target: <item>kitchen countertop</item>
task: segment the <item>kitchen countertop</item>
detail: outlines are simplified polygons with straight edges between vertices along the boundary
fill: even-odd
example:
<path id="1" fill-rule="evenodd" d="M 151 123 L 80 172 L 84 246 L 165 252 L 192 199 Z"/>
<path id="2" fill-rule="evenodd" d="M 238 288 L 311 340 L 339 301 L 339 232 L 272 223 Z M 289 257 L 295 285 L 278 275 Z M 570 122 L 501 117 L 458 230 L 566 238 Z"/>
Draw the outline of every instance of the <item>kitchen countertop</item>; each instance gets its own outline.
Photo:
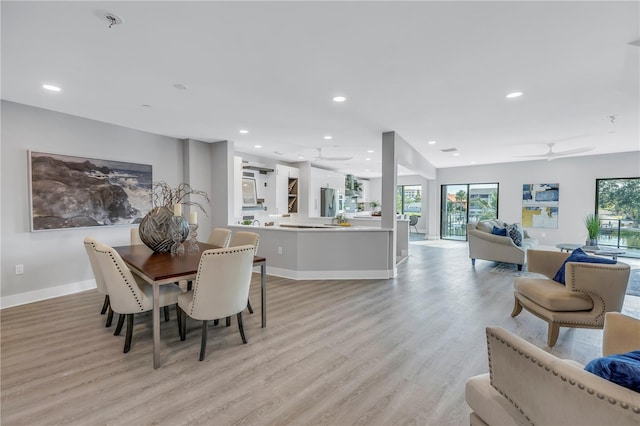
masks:
<path id="1" fill-rule="evenodd" d="M 371 226 L 342 226 L 326 224 L 300 223 L 288 222 L 287 223 L 283 223 L 277 226 L 266 226 L 262 225 L 258 226 L 235 224 L 229 225 L 229 227 L 237 227 L 249 229 L 271 230 L 278 231 L 289 231 L 328 232 L 355 231 L 383 231 L 387 232 L 392 230 L 390 229 Z"/>

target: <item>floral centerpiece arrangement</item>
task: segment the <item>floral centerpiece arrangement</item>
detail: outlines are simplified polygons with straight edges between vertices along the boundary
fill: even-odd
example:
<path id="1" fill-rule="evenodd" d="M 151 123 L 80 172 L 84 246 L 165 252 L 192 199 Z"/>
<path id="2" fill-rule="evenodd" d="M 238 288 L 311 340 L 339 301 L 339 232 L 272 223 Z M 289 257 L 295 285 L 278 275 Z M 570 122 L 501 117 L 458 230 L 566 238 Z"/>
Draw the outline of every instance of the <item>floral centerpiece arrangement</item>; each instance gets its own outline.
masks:
<path id="1" fill-rule="evenodd" d="M 152 187 L 152 202 L 154 207 L 141 221 L 139 231 L 142 242 L 156 252 L 169 252 L 175 241 L 174 234 L 179 233 L 179 243 L 185 242 L 189 234 L 189 224 L 182 216 L 181 205 L 196 206 L 206 215 L 206 211 L 203 205 L 192 198 L 197 195 L 210 203 L 208 195 L 203 191 L 193 189 L 189 184 L 183 183 L 174 188 L 163 182 L 153 182 Z"/>

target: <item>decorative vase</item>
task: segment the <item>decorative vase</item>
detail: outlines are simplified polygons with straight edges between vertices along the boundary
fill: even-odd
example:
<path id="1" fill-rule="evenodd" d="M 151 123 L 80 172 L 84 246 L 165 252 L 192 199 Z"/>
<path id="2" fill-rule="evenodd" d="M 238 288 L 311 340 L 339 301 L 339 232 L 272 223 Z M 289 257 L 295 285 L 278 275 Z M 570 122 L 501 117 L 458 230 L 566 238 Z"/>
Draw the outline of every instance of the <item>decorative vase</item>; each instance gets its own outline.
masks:
<path id="1" fill-rule="evenodd" d="M 187 220 L 180 216 L 174 216 L 173 212 L 167 207 L 162 206 L 153 208 L 142 220 L 139 226 L 139 231 L 140 237 L 143 243 L 156 252 L 170 252 L 174 241 L 172 231 L 172 226 L 177 226 L 173 222 L 177 221 L 181 236 L 180 243 L 184 242 L 187 238 L 189 234 L 189 228 Z"/>

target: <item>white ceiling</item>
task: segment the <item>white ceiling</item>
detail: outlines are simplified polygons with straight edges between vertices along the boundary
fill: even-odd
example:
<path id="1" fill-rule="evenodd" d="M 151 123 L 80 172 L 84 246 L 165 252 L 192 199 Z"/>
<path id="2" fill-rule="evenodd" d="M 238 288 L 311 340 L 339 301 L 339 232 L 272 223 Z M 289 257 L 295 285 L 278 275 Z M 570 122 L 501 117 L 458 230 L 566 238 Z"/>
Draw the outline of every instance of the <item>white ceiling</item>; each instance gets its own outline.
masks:
<path id="1" fill-rule="evenodd" d="M 639 47 L 628 44 L 640 39 L 640 2 L 628 2 L 266 2 L 12 2 L 2 1 L 2 99 L 26 104 L 173 137 L 207 141 L 234 140 L 237 151 L 289 161 L 315 156 L 315 147 L 324 147 L 325 156 L 354 156 L 349 162 L 324 162 L 317 164 L 364 177 L 379 175 L 381 132 L 394 130 L 438 168 L 528 160 L 517 155 L 541 154 L 547 151 L 546 143 L 557 141 L 556 152 L 595 146 L 587 155 L 640 150 Z M 119 15 L 125 23 L 109 28 L 104 11 Z M 43 83 L 59 85 L 63 90 L 57 94 L 41 89 Z M 505 99 L 505 95 L 515 90 L 525 92 L 521 98 Z M 457 157 L 440 151 L 454 146 L 462 154 Z M 334 95 L 345 95 L 348 101 L 338 104 L 331 100 Z M 173 84 L 183 84 L 188 90 L 177 90 Z"/>

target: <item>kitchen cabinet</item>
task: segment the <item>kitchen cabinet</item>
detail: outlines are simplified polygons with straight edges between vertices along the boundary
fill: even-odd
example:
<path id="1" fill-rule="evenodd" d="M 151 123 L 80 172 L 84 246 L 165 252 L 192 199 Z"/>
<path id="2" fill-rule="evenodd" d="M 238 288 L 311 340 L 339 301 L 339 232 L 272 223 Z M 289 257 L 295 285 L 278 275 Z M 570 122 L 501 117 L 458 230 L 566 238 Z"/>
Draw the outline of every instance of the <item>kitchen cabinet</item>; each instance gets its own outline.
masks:
<path id="1" fill-rule="evenodd" d="M 276 172 L 276 214 L 279 214 L 298 213 L 299 168 L 282 165 L 276 165 L 275 174 Z"/>
<path id="2" fill-rule="evenodd" d="M 298 213 L 298 184 L 299 178 L 295 177 L 288 177 L 288 213 Z"/>

